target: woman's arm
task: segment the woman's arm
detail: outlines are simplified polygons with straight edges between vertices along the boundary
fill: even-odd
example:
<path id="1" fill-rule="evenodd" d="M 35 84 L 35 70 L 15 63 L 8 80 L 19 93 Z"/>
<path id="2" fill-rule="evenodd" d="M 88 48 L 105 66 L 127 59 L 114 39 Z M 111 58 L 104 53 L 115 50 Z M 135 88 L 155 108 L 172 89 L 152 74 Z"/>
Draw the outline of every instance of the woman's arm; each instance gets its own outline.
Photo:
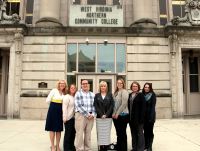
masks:
<path id="1" fill-rule="evenodd" d="M 55 91 L 57 89 L 52 89 L 48 95 L 46 99 L 46 102 L 49 103 L 51 102 L 53 95 L 54 97 Z"/>

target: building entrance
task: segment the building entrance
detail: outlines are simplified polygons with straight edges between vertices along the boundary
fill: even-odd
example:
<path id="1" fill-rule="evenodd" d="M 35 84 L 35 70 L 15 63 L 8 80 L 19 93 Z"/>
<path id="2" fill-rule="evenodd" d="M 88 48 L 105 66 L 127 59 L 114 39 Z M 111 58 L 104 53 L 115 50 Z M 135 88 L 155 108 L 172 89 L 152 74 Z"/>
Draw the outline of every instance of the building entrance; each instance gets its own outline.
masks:
<path id="1" fill-rule="evenodd" d="M 183 51 L 182 55 L 183 71 L 183 92 L 184 98 L 185 114 L 193 115 L 200 114 L 200 52 L 193 50 L 189 50 L 187 51 Z"/>
<path id="2" fill-rule="evenodd" d="M 0 51 L 0 117 L 6 117 L 7 113 L 7 106 L 8 90 L 8 85 L 9 69 L 9 51 L 1 50 Z"/>

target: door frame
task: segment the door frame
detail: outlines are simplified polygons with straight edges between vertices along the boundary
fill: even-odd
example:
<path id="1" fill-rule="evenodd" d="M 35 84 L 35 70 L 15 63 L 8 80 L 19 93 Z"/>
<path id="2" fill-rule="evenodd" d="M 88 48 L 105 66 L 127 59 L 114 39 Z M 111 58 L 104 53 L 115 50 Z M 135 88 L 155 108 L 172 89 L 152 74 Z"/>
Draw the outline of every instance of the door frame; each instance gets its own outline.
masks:
<path id="1" fill-rule="evenodd" d="M 192 105 L 191 95 L 194 94 L 199 94 L 200 96 L 200 92 L 190 92 L 190 77 L 189 60 L 190 54 L 188 50 L 184 51 L 182 51 L 183 67 L 182 67 L 184 71 L 184 77 L 183 79 L 184 83 L 183 87 L 184 89 L 183 94 L 184 98 L 183 96 L 184 106 L 184 114 L 188 115 L 192 114 L 191 115 L 195 114 L 193 110 L 192 109 L 193 103 Z M 200 59 L 199 61 L 200 56 L 199 51 L 198 53 L 194 53 L 193 56 L 194 57 L 198 57 L 198 69 L 200 73 Z"/>

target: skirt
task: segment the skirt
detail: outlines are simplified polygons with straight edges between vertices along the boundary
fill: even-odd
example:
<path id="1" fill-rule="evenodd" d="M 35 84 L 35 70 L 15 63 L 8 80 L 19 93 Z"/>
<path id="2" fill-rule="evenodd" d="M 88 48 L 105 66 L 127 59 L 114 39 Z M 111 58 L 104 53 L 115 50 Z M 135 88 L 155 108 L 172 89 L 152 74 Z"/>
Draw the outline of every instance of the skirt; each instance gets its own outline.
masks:
<path id="1" fill-rule="evenodd" d="M 61 103 L 57 103 L 51 102 L 48 110 L 46 121 L 45 130 L 48 131 L 59 132 L 63 131 L 63 127 L 62 112 L 62 105 Z"/>
<path id="2" fill-rule="evenodd" d="M 110 143 L 110 138 L 112 123 L 112 118 L 106 118 L 104 119 L 100 118 L 96 118 L 96 123 L 97 135 L 97 139 L 98 145 L 109 145 Z"/>

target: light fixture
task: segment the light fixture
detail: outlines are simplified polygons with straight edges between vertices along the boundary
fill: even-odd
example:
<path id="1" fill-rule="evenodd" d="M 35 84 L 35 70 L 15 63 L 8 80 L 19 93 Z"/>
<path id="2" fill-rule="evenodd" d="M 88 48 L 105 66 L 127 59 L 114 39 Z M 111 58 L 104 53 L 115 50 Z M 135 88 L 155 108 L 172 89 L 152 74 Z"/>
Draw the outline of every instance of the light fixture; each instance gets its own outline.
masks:
<path id="1" fill-rule="evenodd" d="M 87 37 L 85 41 L 88 46 L 89 43 L 89 39 Z"/>
<path id="2" fill-rule="evenodd" d="M 104 41 L 105 46 L 106 44 L 107 46 L 108 41 L 106 38 Z"/>

